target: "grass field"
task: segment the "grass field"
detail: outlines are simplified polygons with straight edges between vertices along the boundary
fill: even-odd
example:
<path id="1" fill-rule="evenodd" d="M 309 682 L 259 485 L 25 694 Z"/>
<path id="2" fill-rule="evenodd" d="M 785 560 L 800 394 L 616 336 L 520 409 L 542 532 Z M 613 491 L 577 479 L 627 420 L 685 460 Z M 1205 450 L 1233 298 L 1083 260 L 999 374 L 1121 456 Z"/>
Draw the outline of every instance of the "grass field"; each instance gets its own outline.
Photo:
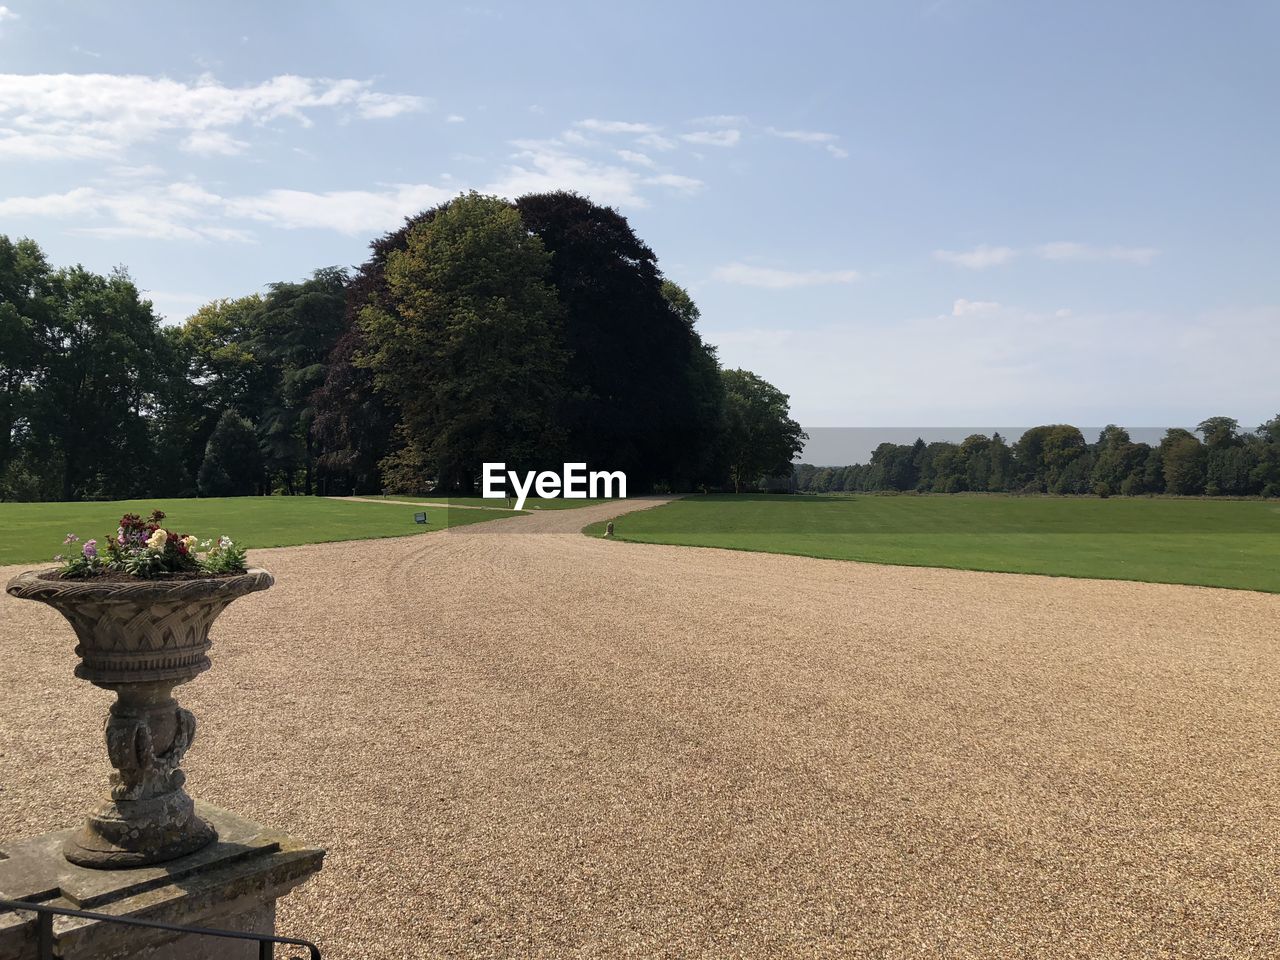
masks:
<path id="1" fill-rule="evenodd" d="M 191 532 L 203 538 L 226 535 L 252 549 L 324 542 L 401 536 L 511 516 L 505 511 L 427 509 L 428 524 L 415 524 L 413 507 L 398 510 L 383 505 L 309 497 L 249 497 L 68 503 L 0 503 L 0 564 L 44 562 L 63 550 L 62 540 L 69 531 L 83 538 L 102 538 L 114 532 L 120 515 L 129 511 L 145 515 L 157 508 L 166 512 L 165 526 L 176 531 Z"/>
<path id="2" fill-rule="evenodd" d="M 713 547 L 893 564 L 1203 585 L 1280 592 L 1280 503 L 1273 501 L 1057 498 L 990 496 L 813 496 L 717 495 L 692 497 L 617 519 L 615 537 L 629 541 Z M 585 532 L 599 536 L 604 524 L 592 524 Z"/>
<path id="3" fill-rule="evenodd" d="M 508 500 L 477 497 L 423 496 L 384 495 L 371 497 L 367 499 L 430 503 L 447 503 L 451 505 L 472 506 L 507 509 L 514 506 L 515 498 Z M 605 502 L 602 498 L 593 498 L 568 500 L 557 498 L 540 498 L 531 496 L 526 499 L 523 510 L 541 510 L 546 509 L 557 510 L 572 509 Z"/>

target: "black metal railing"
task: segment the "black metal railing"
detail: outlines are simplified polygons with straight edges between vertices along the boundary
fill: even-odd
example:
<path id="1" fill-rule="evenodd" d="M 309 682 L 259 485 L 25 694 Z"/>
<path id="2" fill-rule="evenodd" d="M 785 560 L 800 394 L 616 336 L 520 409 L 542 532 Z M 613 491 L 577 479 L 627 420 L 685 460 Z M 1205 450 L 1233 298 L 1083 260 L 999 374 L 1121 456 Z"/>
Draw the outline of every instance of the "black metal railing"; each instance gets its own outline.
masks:
<path id="1" fill-rule="evenodd" d="M 162 922 L 123 917 L 31 902 L 0 899 L 0 908 L 15 911 L 28 911 L 36 913 L 37 960 L 54 960 L 53 943 L 53 916 L 66 916 L 181 933 L 191 935 L 254 941 L 259 943 L 259 960 L 273 960 L 275 944 L 304 947 L 309 951 L 310 960 L 321 960 L 320 950 L 315 944 L 302 939 L 282 937 L 268 934 L 169 924 Z"/>

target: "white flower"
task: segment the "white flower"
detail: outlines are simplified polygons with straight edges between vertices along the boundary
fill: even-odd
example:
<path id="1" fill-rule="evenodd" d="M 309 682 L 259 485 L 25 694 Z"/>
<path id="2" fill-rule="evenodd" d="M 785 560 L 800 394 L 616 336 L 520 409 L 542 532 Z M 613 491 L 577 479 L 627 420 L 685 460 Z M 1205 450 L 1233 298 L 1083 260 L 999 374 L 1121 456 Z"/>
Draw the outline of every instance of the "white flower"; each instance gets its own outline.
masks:
<path id="1" fill-rule="evenodd" d="M 151 550 L 162 551 L 166 545 L 168 537 L 167 532 L 161 528 L 155 531 L 146 542 L 146 546 Z"/>
<path id="2" fill-rule="evenodd" d="M 232 540 L 226 536 L 220 536 L 218 543 L 219 549 L 226 549 L 231 547 L 234 545 Z"/>

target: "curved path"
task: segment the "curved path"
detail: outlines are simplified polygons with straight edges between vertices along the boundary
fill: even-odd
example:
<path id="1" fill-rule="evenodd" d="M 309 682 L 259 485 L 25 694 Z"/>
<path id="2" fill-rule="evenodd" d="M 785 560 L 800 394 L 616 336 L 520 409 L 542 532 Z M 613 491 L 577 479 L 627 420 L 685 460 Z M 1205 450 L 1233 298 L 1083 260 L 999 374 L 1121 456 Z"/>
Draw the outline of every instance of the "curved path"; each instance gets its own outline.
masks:
<path id="1" fill-rule="evenodd" d="M 237 602 L 217 624 L 213 670 L 178 692 L 203 723 L 187 765 L 192 793 L 329 848 L 326 870 L 281 904 L 280 930 L 320 940 L 327 957 L 1274 957 L 1280 928 L 1280 596 L 1186 587 L 906 568 L 585 539 L 578 529 L 621 509 L 609 504 L 498 520 L 416 537 L 257 551 L 253 559 L 276 572 L 277 588 Z M 71 825 L 92 802 L 107 771 L 99 730 L 111 695 L 74 680 L 71 632 L 52 610 L 0 598 L 0 838 Z"/>

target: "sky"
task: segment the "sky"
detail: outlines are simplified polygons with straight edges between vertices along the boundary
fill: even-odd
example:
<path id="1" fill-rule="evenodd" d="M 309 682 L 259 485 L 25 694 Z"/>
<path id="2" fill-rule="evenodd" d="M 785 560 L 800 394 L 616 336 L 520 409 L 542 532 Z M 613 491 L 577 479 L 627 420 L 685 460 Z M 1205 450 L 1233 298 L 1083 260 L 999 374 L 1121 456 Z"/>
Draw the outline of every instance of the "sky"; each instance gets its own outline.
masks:
<path id="1" fill-rule="evenodd" d="M 899 0 L 895 2 L 395 3 L 116 3 L 4 0 L 0 8 L 0 233 L 36 238 L 56 265 L 125 266 L 167 319 L 179 322 L 202 303 L 365 260 L 369 241 L 418 211 L 469 189 L 506 196 L 571 188 L 619 209 L 656 253 L 663 273 L 690 289 L 702 312 L 701 329 L 727 366 L 750 368 L 790 394 L 793 414 L 805 427 L 973 427 L 1050 422 L 1188 427 L 1211 415 L 1236 416 L 1248 429 L 1280 412 L 1276 359 L 1280 354 L 1280 3 Z"/>

